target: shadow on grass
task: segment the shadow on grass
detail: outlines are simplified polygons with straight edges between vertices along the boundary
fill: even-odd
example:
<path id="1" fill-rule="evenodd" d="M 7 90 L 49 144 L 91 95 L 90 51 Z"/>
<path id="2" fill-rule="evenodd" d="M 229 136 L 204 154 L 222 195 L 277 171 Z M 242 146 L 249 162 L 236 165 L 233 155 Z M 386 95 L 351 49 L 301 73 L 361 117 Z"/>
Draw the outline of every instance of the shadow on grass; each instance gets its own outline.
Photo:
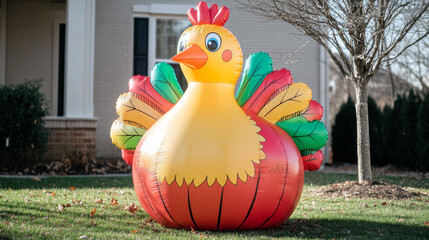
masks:
<path id="1" fill-rule="evenodd" d="M 429 235 L 429 228 L 423 225 L 412 225 L 405 222 L 401 223 L 383 222 L 362 220 L 346 219 L 291 219 L 287 221 L 278 228 L 265 230 L 216 232 L 214 231 L 198 231 L 180 230 L 165 228 L 155 223 L 149 225 L 145 224 L 147 216 L 144 212 L 140 211 L 135 215 L 131 215 L 123 211 L 116 211 L 112 214 L 97 214 L 94 219 L 97 225 L 91 225 L 92 218 L 87 214 L 83 215 L 66 211 L 61 213 L 53 211 L 49 212 L 48 208 L 40 204 L 40 208 L 35 208 L 26 213 L 12 210 L 0 214 L 0 219 L 7 220 L 12 215 L 19 219 L 33 219 L 26 221 L 26 225 L 30 225 L 29 229 L 67 229 L 67 231 L 75 231 L 78 235 L 90 231 L 104 237 L 117 233 L 128 233 L 134 229 L 139 229 L 139 232 L 145 232 L 145 237 L 155 237 L 161 234 L 165 239 L 174 238 L 178 235 L 191 239 L 204 235 L 209 238 L 232 239 L 267 239 L 288 237 L 301 239 L 315 238 L 334 239 L 332 238 L 351 239 L 426 239 Z M 37 237 L 39 233 L 15 228 L 4 232 L 6 239 L 10 236 L 30 236 Z M 10 209 L 14 207 L 13 206 L 6 207 Z"/>
<path id="2" fill-rule="evenodd" d="M 420 226 L 414 223 L 409 223 L 410 219 L 403 217 L 402 222 L 394 222 L 399 220 L 392 216 L 389 220 L 383 219 L 366 220 L 356 219 L 341 219 L 341 217 L 328 219 L 297 219 L 293 217 L 277 228 L 265 230 L 216 232 L 212 231 L 198 231 L 178 230 L 165 228 L 155 223 L 147 224 L 148 215 L 143 211 L 138 211 L 135 216 L 124 210 L 122 206 L 110 206 L 102 211 L 104 205 L 95 205 L 92 199 L 83 205 L 73 205 L 62 212 L 57 210 L 58 203 L 66 203 L 70 201 L 60 198 L 55 201 L 49 202 L 44 201 L 36 202 L 36 197 L 31 203 L 25 204 L 14 202 L 0 202 L 0 221 L 9 221 L 25 223 L 26 229 L 18 227 L 8 229 L 2 233 L 6 238 L 15 236 L 26 237 L 30 236 L 38 237 L 40 233 L 34 231 L 34 229 L 42 229 L 46 231 L 50 229 L 61 229 L 76 232 L 77 236 L 83 235 L 87 232 L 98 233 L 107 238 L 117 238 L 116 233 L 129 233 L 137 228 L 141 232 L 146 232 L 150 236 L 156 237 L 160 233 L 167 239 L 180 235 L 185 238 L 194 238 L 200 236 L 197 234 L 206 235 L 210 238 L 235 239 L 267 239 L 287 237 L 296 238 L 323 238 L 330 239 L 335 238 L 358 239 L 424 239 L 429 236 L 429 228 L 422 222 Z M 90 215 L 90 210 L 95 206 L 99 210 L 93 219 Z M 92 220 L 98 224 L 92 226 Z M 363 218 L 365 217 L 356 215 L 355 217 Z M 82 187 L 86 185 L 76 185 Z M 60 238 L 65 237 L 60 234 Z"/>
<path id="3" fill-rule="evenodd" d="M 7 189 L 9 188 L 13 190 L 23 189 L 64 188 L 74 187 L 77 188 L 116 188 L 133 187 L 132 176 L 114 177 L 109 177 L 99 176 L 97 177 L 52 177 L 42 178 L 35 180 L 28 178 L 0 178 L 0 189 Z"/>
<path id="4" fill-rule="evenodd" d="M 319 219 L 293 219 L 287 221 L 277 228 L 265 230 L 223 232 L 225 233 L 215 232 L 209 232 L 209 235 L 230 238 L 237 236 L 245 238 L 252 237 L 257 239 L 266 238 L 279 238 L 283 237 L 302 238 L 327 238 L 331 239 L 335 238 L 358 239 L 373 239 L 377 238 L 386 239 L 426 239 L 429 235 L 429 229 L 423 224 L 420 226 L 397 223 L 388 223 L 360 220 L 328 219 L 321 220 Z"/>

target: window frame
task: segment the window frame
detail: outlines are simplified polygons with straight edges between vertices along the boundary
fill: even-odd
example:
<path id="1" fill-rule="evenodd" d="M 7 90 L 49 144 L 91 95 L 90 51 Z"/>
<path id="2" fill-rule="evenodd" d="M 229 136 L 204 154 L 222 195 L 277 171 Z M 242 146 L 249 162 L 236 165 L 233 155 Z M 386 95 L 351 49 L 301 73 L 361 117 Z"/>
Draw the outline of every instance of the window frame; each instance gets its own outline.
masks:
<path id="1" fill-rule="evenodd" d="M 151 70 L 156 62 L 165 62 L 169 64 L 179 64 L 170 59 L 160 58 L 156 58 L 156 51 L 157 47 L 156 38 L 156 29 L 157 19 L 182 20 L 184 19 L 189 20 L 186 13 L 188 9 L 193 7 L 190 5 L 160 4 L 152 4 L 150 5 L 135 5 L 133 8 L 134 13 L 133 16 L 133 30 L 132 32 L 134 37 L 134 26 L 135 18 L 148 18 L 148 60 L 147 71 L 149 76 Z M 134 65 L 134 52 L 132 61 Z M 133 42 L 133 50 L 134 48 L 134 40 Z"/>

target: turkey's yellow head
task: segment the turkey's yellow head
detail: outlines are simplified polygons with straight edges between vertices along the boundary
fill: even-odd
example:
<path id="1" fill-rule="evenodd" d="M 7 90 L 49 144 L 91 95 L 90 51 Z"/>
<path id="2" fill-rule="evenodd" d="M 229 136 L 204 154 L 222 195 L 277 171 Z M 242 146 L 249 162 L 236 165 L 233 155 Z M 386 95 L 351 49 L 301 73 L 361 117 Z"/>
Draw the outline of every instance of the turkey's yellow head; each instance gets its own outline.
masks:
<path id="1" fill-rule="evenodd" d="M 223 27 L 229 16 L 229 9 L 223 6 L 218 11 L 218 6 L 215 4 L 209 9 L 205 2 L 201 2 L 197 5 L 196 10 L 191 8 L 188 12 L 188 17 L 193 26 L 184 31 L 180 37 L 177 50 L 178 54 L 173 57 L 172 60 L 179 62 L 182 70 L 188 82 L 214 82 L 235 84 L 241 72 L 243 62 L 242 55 L 242 51 L 240 45 L 235 37 L 230 31 Z"/>

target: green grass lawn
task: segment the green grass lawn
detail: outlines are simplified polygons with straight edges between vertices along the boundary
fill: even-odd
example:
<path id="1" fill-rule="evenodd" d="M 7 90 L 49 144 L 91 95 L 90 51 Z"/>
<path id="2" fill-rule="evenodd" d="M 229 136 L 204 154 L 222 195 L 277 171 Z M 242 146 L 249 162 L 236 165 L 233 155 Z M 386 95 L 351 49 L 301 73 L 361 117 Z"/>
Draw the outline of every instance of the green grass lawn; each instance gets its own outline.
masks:
<path id="1" fill-rule="evenodd" d="M 148 239 L 219 239 L 286 239 L 290 238 L 311 239 L 319 238 L 326 239 L 429 239 L 429 227 L 424 224 L 429 221 L 429 198 L 425 197 L 411 200 L 390 201 L 375 199 L 359 199 L 327 198 L 315 195 L 311 191 L 327 184 L 356 179 L 357 175 L 340 174 L 314 173 L 306 173 L 304 190 L 299 205 L 291 217 L 279 228 L 268 230 L 216 232 L 202 232 L 168 229 L 153 222 L 141 208 L 134 192 L 131 177 L 54 177 L 44 178 L 39 181 L 26 178 L 0 178 L 0 239 Z M 399 177 L 377 177 L 376 180 L 397 184 L 409 190 L 429 193 L 429 180 Z M 124 208 L 135 202 L 140 209 L 134 214 Z"/>

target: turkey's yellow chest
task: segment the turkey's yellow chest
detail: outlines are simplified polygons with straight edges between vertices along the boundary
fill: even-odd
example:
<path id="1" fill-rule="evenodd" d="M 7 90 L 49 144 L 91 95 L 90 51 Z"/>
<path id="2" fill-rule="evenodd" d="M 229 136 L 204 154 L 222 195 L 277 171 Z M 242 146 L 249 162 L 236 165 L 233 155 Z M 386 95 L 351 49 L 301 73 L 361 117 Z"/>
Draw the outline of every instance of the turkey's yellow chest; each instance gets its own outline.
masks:
<path id="1" fill-rule="evenodd" d="M 261 143 L 266 140 L 258 133 L 260 129 L 241 109 L 235 101 L 233 94 L 234 86 L 230 84 L 218 83 L 205 83 L 193 82 L 189 86 L 185 94 L 173 108 L 153 125 L 144 136 L 138 161 L 143 161 L 145 168 L 155 173 L 159 181 L 166 180 L 170 185 L 174 180 L 181 186 L 184 180 L 189 186 L 192 182 L 197 187 L 205 181 L 211 186 L 216 180 L 223 187 L 228 179 L 235 184 L 239 178 L 245 182 L 248 176 L 254 177 L 254 164 L 265 158 Z"/>

